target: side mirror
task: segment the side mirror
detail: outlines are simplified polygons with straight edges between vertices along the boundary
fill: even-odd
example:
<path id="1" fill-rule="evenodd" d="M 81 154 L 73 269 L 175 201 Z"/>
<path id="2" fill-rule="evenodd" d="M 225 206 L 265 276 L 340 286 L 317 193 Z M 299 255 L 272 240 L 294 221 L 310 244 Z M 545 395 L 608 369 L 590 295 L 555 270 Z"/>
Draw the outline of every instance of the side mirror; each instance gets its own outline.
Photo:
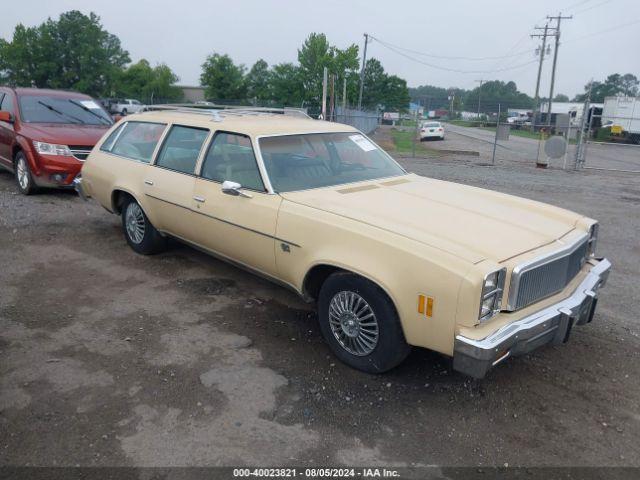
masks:
<path id="1" fill-rule="evenodd" d="M 14 119 L 12 114 L 10 112 L 6 111 L 0 111 L 0 121 L 4 122 L 13 123 L 14 123 Z"/>
<path id="2" fill-rule="evenodd" d="M 247 198 L 252 198 L 252 196 L 242 191 L 242 187 L 240 183 L 235 182 L 227 180 L 223 182 L 222 187 L 222 193 L 233 196 L 241 196 Z"/>

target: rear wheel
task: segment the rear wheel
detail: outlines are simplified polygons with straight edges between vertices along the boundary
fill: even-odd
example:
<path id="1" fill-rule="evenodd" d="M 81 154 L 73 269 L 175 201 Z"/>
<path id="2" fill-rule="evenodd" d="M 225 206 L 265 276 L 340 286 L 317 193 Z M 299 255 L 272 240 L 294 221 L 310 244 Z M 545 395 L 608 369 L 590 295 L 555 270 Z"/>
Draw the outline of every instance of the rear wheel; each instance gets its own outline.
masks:
<path id="1" fill-rule="evenodd" d="M 126 108 L 123 108 L 121 112 L 122 117 L 123 116 L 126 116 L 128 112 Z"/>
<path id="2" fill-rule="evenodd" d="M 384 291 L 372 282 L 357 275 L 349 273 L 337 273 L 330 276 L 324 283 L 321 289 L 318 302 L 320 328 L 325 339 L 336 356 L 342 361 L 353 368 L 370 373 L 380 373 L 391 369 L 401 363 L 409 353 L 410 348 L 405 340 L 395 307 Z"/>
<path id="3" fill-rule="evenodd" d="M 160 235 L 160 234 L 151 223 L 137 201 L 131 197 L 127 197 L 122 207 L 122 223 L 126 241 L 135 252 L 146 255 L 159 253 L 166 248 L 166 238 Z"/>
<path id="4" fill-rule="evenodd" d="M 19 189 L 22 194 L 27 195 L 33 194 L 36 190 L 36 186 L 29 168 L 27 160 L 23 152 L 19 151 L 15 157 L 15 164 L 14 166 L 16 182 Z"/>

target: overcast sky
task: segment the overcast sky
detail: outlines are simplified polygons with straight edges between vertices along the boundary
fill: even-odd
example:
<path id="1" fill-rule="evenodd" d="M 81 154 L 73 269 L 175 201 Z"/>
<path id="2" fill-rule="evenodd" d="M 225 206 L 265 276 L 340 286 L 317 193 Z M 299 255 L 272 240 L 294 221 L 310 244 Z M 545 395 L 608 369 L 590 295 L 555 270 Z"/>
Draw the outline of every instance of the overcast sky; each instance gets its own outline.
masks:
<path id="1" fill-rule="evenodd" d="M 555 92 L 571 96 L 583 90 L 583 86 L 590 78 L 601 79 L 611 73 L 632 73 L 640 77 L 640 1 L 636 0 L 482 0 L 394 0 L 314 0 L 182 0 L 176 1 L 144 0 L 20 0 L 3 9 L 0 25 L 0 36 L 10 40 L 16 24 L 34 25 L 68 10 L 94 11 L 99 15 L 105 28 L 118 36 L 134 62 L 144 57 L 153 64 L 164 61 L 180 76 L 180 84 L 198 85 L 201 65 L 210 52 L 228 53 L 236 62 L 250 66 L 260 57 L 271 64 L 296 60 L 297 50 L 310 32 L 325 32 L 331 43 L 341 48 L 355 42 L 362 48 L 364 31 L 385 42 L 403 48 L 405 54 L 432 66 L 421 64 L 392 51 L 379 42 L 369 43 L 368 56 L 379 58 L 387 71 L 405 78 L 410 86 L 426 84 L 472 88 L 478 79 L 514 80 L 522 91 L 533 95 L 537 71 L 534 50 L 539 40 L 529 38 L 534 26 L 544 26 L 545 15 L 573 14 L 573 19 L 563 21 Z M 406 50 L 446 57 L 496 57 L 511 54 L 523 54 L 500 59 L 479 60 L 434 58 L 411 53 Z M 541 96 L 549 90 L 551 62 L 550 57 L 544 66 Z M 441 70 L 489 71 L 494 73 L 465 73 Z M 513 66 L 521 67 L 508 71 L 495 71 Z"/>

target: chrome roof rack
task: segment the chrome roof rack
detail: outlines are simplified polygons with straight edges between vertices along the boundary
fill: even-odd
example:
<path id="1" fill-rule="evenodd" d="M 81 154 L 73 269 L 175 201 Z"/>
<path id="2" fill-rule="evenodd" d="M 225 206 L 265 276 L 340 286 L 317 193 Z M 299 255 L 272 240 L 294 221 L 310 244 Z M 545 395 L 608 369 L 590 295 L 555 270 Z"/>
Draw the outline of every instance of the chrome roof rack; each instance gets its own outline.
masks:
<path id="1" fill-rule="evenodd" d="M 265 116 L 284 115 L 305 118 L 310 118 L 304 109 L 286 107 L 282 108 L 242 106 L 215 105 L 211 106 L 195 107 L 190 104 L 161 104 L 157 105 L 146 105 L 142 111 L 165 111 L 167 110 L 184 113 L 199 114 L 213 117 L 214 121 L 222 121 L 224 116 Z"/>

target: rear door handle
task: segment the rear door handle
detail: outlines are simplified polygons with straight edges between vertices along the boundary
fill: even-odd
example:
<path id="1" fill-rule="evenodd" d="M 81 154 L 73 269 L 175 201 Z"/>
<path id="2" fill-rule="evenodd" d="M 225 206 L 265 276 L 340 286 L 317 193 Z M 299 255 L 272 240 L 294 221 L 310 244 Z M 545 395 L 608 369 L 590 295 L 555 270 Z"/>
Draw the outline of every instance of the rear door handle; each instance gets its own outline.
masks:
<path id="1" fill-rule="evenodd" d="M 154 182 L 151 180 L 144 180 L 144 183 L 148 185 L 154 185 Z"/>
<path id="2" fill-rule="evenodd" d="M 201 203 L 203 203 L 207 200 L 203 197 L 199 196 L 194 196 L 193 199 L 198 202 Z"/>

